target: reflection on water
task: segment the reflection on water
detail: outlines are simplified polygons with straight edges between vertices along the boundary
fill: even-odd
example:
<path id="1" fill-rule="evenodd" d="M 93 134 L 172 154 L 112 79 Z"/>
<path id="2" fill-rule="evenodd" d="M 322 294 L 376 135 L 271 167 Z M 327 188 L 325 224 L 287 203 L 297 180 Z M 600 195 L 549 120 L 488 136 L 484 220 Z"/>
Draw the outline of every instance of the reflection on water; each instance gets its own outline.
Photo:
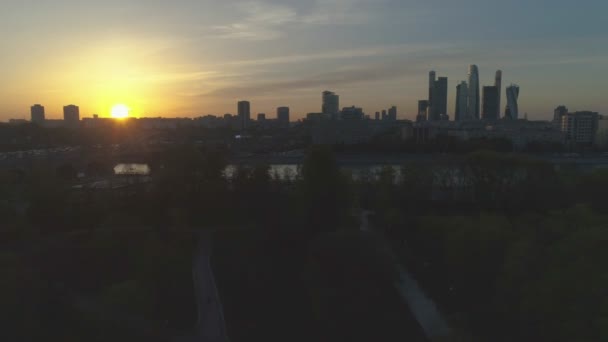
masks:
<path id="1" fill-rule="evenodd" d="M 351 175 L 354 180 L 371 179 L 376 179 L 380 173 L 385 167 L 389 167 L 393 168 L 396 178 L 399 179 L 401 172 L 401 168 L 393 166 L 372 165 L 374 166 L 352 167 L 344 167 L 343 171 L 348 174 Z M 296 178 L 300 172 L 300 165 L 292 164 L 274 164 L 269 166 L 269 172 L 271 176 L 284 180 Z M 124 164 L 119 164 L 114 167 L 114 173 L 117 175 L 125 175 L 148 176 L 152 172 L 148 164 L 134 164 L 122 163 Z M 231 179 L 234 177 L 238 166 L 234 165 L 228 165 L 224 172 L 226 178 Z"/>
<path id="2" fill-rule="evenodd" d="M 352 176 L 353 180 L 376 179 L 385 167 L 389 167 L 393 169 L 396 179 L 401 178 L 401 167 L 395 166 L 371 165 L 373 166 L 349 167 L 343 167 L 342 171 Z M 291 164 L 272 164 L 269 170 L 271 176 L 278 176 L 281 180 L 293 179 L 299 175 L 301 165 Z M 229 179 L 233 178 L 237 169 L 238 165 L 229 165 L 225 170 L 225 176 Z"/>
<path id="3" fill-rule="evenodd" d="M 145 176 L 150 175 L 151 171 L 149 165 L 145 164 L 119 164 L 114 167 L 114 173 L 117 175 L 130 175 Z"/>

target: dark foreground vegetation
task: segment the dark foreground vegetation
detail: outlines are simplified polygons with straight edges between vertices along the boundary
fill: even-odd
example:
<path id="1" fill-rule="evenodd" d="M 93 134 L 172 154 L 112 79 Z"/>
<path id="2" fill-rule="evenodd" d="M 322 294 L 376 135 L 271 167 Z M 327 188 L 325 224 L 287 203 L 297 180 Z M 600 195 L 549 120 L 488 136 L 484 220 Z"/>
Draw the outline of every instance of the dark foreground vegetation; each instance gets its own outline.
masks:
<path id="1" fill-rule="evenodd" d="M 213 231 L 212 263 L 224 309 L 228 333 L 233 341 L 426 341 L 419 326 L 397 292 L 395 264 L 400 263 L 412 272 L 446 317 L 453 332 L 452 341 L 599 341 L 608 337 L 608 213 L 604 198 L 608 190 L 608 171 L 585 172 L 551 165 L 524 156 L 483 152 L 392 168 L 354 178 L 339 169 L 330 150 L 322 147 L 312 148 L 298 174 L 273 174 L 267 165 L 239 166 L 231 177 L 226 177 L 224 156 L 216 151 L 181 146 L 161 154 L 150 178 L 130 178 L 127 186 L 113 189 L 80 187 L 69 167 L 50 173 L 42 163 L 24 171 L 2 170 L 0 177 L 0 204 L 2 244 L 0 263 L 4 273 L 0 287 L 2 341 L 165 341 L 190 333 L 196 322 L 196 304 L 192 280 L 192 257 L 197 248 L 197 230 Z M 373 232 L 360 232 L 357 212 L 372 210 Z"/>

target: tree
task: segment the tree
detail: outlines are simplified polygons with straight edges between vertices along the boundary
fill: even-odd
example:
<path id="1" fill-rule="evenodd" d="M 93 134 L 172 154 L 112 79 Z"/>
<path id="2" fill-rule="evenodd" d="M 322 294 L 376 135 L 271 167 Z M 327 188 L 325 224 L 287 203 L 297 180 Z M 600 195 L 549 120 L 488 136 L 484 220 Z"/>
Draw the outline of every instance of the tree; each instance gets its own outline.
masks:
<path id="1" fill-rule="evenodd" d="M 338 166 L 333 152 L 327 146 L 314 146 L 309 150 L 302 167 L 302 179 L 299 185 L 299 193 L 302 205 L 304 220 L 313 231 L 333 231 L 337 229 L 346 221 L 352 206 L 352 195 L 348 180 L 342 173 Z"/>

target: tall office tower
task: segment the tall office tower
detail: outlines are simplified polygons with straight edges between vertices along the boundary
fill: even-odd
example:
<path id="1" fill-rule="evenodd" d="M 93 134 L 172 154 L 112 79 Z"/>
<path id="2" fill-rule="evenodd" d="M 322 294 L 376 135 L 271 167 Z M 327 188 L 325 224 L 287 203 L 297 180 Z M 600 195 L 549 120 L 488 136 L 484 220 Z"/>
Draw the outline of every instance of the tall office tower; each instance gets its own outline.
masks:
<path id="1" fill-rule="evenodd" d="M 290 121 L 290 108 L 288 107 L 278 107 L 277 110 L 277 119 L 281 127 L 289 127 Z"/>
<path id="2" fill-rule="evenodd" d="M 397 108 L 396 106 L 392 106 L 388 111 L 388 120 L 391 121 L 396 121 L 397 119 Z"/>
<path id="3" fill-rule="evenodd" d="M 479 82 L 479 73 L 477 65 L 469 65 L 468 82 L 468 102 L 467 100 L 468 112 L 467 119 L 478 120 L 480 119 L 480 105 Z"/>
<path id="4" fill-rule="evenodd" d="M 380 120 L 380 112 L 376 112 L 375 115 L 375 120 L 378 121 Z"/>
<path id="5" fill-rule="evenodd" d="M 79 122 L 80 118 L 79 107 L 74 105 L 67 105 L 69 106 L 64 106 L 64 121 L 66 125 L 71 126 L 77 126 Z"/>
<path id="6" fill-rule="evenodd" d="M 41 125 L 44 124 L 45 120 L 45 107 L 39 104 L 35 104 L 35 105 L 31 107 L 31 122 L 34 123 Z"/>
<path id="7" fill-rule="evenodd" d="M 468 111 L 468 86 L 466 81 L 462 81 L 457 87 L 455 115 L 455 121 L 463 121 L 467 119 Z"/>
<path id="8" fill-rule="evenodd" d="M 241 127 L 243 130 L 248 128 L 250 120 L 251 120 L 251 114 L 250 110 L 251 106 L 249 101 L 239 101 L 238 104 L 238 117 L 240 121 Z"/>
<path id="9" fill-rule="evenodd" d="M 501 114 L 500 116 L 501 110 L 501 102 L 502 82 L 502 72 L 501 70 L 497 70 L 495 76 L 495 83 L 494 85 L 497 89 L 497 103 L 496 118 L 500 120 Z"/>
<path id="10" fill-rule="evenodd" d="M 442 116 L 443 117 L 447 116 L 448 90 L 448 77 L 439 77 L 434 85 L 433 94 L 433 104 L 432 108 L 433 114 L 430 120 L 442 120 Z"/>
<path id="11" fill-rule="evenodd" d="M 483 92 L 482 96 L 483 100 L 482 109 L 482 118 L 485 120 L 497 120 L 501 117 L 497 113 L 499 112 L 498 101 L 498 90 L 496 86 L 483 86 Z"/>
<path id="12" fill-rule="evenodd" d="M 519 116 L 518 102 L 519 90 L 519 86 L 513 84 L 506 88 L 507 104 L 505 115 L 505 119 L 518 120 Z"/>
<path id="13" fill-rule="evenodd" d="M 333 92 L 329 91 L 324 91 L 322 94 L 322 113 L 328 118 L 337 119 L 340 112 L 339 105 L 339 96 Z"/>
<path id="14" fill-rule="evenodd" d="M 386 112 L 386 110 L 382 110 L 381 118 L 383 122 L 384 121 L 388 120 L 387 110 Z"/>
<path id="15" fill-rule="evenodd" d="M 561 125 L 562 119 L 562 117 L 568 114 L 568 109 L 566 106 L 560 105 L 554 111 L 554 120 L 553 118 L 554 123 L 559 124 Z"/>
<path id="16" fill-rule="evenodd" d="M 434 98 L 434 94 L 436 79 L 436 72 L 434 71 L 430 71 L 429 74 L 429 91 L 428 98 L 427 119 L 430 121 L 433 114 L 434 102 L 433 104 Z"/>

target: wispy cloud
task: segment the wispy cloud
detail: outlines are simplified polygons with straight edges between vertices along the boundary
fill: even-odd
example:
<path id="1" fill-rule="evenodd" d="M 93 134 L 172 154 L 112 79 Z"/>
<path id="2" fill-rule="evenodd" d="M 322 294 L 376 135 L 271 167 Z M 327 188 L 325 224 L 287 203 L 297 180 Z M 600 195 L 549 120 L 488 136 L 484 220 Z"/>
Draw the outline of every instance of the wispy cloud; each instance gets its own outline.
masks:
<path id="1" fill-rule="evenodd" d="M 296 8 L 291 6 L 263 1 L 253 1 L 241 3 L 235 7 L 242 20 L 225 25 L 216 25 L 211 28 L 216 38 L 252 40 L 274 40 L 285 36 L 287 27 L 305 27 L 311 25 L 317 25 L 361 22 L 367 15 L 356 10 L 357 0 L 317 0 L 310 11 L 300 14 Z"/>

